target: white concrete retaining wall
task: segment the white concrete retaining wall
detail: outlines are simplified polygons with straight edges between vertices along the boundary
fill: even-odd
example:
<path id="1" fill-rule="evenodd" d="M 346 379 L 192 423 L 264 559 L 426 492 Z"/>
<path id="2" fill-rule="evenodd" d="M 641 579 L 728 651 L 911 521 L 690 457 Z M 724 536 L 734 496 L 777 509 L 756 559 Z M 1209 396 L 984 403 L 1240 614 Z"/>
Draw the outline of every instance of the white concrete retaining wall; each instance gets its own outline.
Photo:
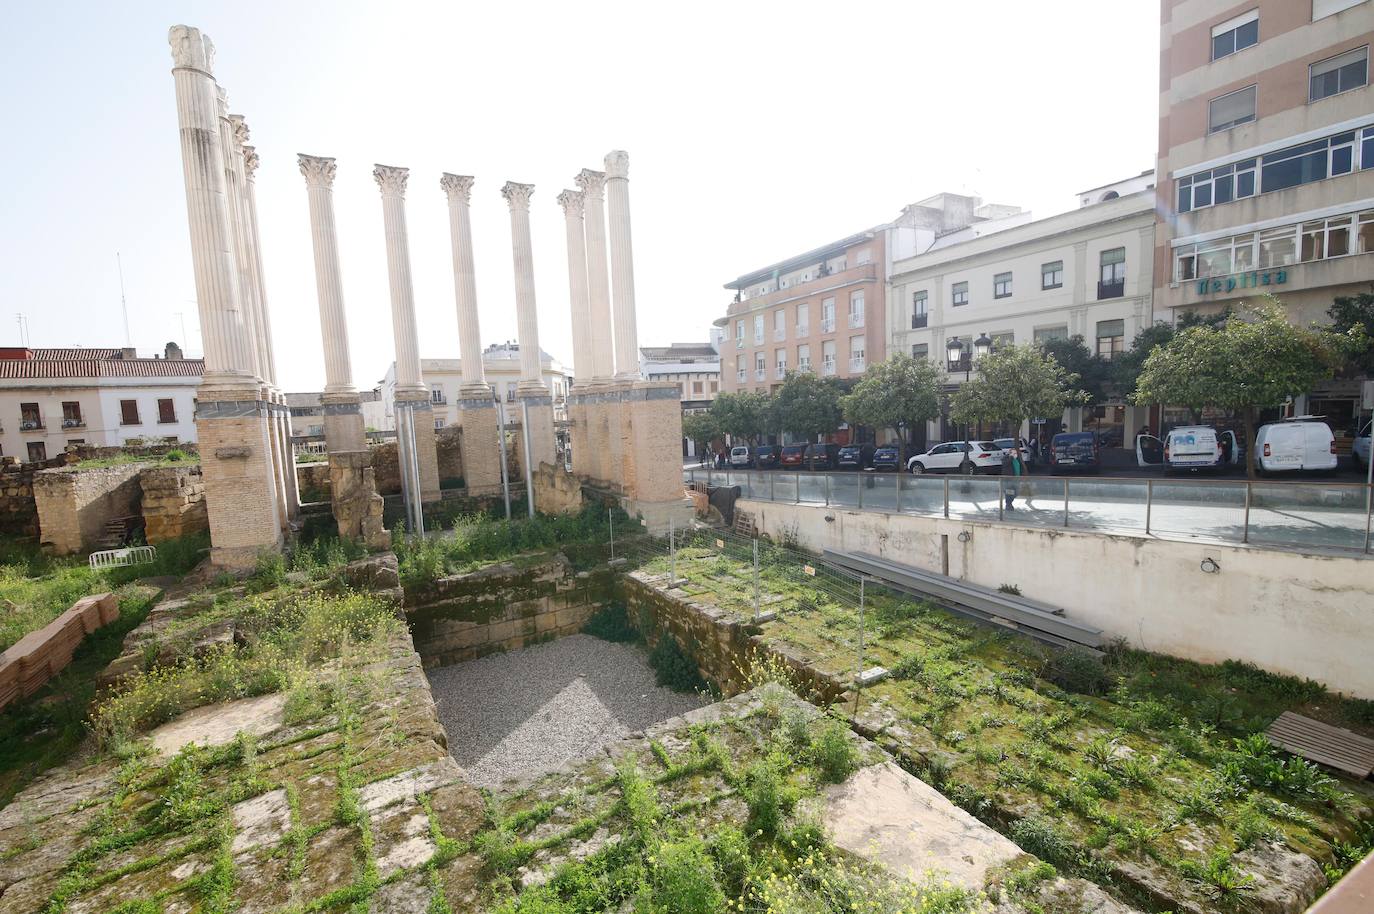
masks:
<path id="1" fill-rule="evenodd" d="M 1013 526 L 741 499 L 736 508 L 755 514 L 761 531 L 773 536 L 794 535 L 805 548 L 861 551 L 994 588 L 1007 583 L 1018 586 L 1024 596 L 1064 608 L 1071 618 L 1100 627 L 1110 637 L 1123 637 L 1139 648 L 1205 662 L 1240 659 L 1272 671 L 1320 680 L 1333 690 L 1374 699 L 1374 559 Z M 1220 566 L 1215 574 L 1204 573 L 1199 566 L 1209 556 Z"/>

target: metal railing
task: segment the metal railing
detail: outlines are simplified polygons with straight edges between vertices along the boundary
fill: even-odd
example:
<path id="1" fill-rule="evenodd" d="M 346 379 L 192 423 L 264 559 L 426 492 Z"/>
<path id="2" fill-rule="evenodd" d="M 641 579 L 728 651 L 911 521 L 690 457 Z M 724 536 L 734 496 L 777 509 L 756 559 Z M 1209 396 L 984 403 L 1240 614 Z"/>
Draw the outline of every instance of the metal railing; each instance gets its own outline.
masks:
<path id="1" fill-rule="evenodd" d="M 762 381 L 766 379 L 766 369 L 761 367 L 756 369 L 755 373 L 755 377 L 757 381 Z"/>
<path id="2" fill-rule="evenodd" d="M 858 357 L 849 359 L 849 369 L 851 373 L 856 374 L 864 372 L 866 364 L 866 361 L 864 357 Z"/>
<path id="3" fill-rule="evenodd" d="M 780 380 L 785 379 L 787 371 L 786 364 L 780 364 L 775 367 L 775 377 Z"/>
<path id="4" fill-rule="evenodd" d="M 796 337 L 803 338 L 809 335 L 809 324 L 798 324 L 795 329 Z"/>
<path id="5" fill-rule="evenodd" d="M 833 332 L 835 328 L 835 322 L 833 317 L 821 319 L 821 333 Z"/>
<path id="6" fill-rule="evenodd" d="M 778 342 L 785 341 L 786 337 L 785 328 L 778 327 L 774 329 L 773 336 L 773 341 Z"/>
<path id="7" fill-rule="evenodd" d="M 836 364 L 834 360 L 825 360 L 822 364 L 822 376 L 830 376 L 836 374 Z"/>
<path id="8" fill-rule="evenodd" d="M 1364 483 L 1342 483 L 1031 476 L 917 476 L 904 473 L 756 471 L 687 469 L 683 478 L 716 486 L 740 486 L 742 498 L 1061 529 L 1071 529 L 1290 548 L 1315 548 L 1370 554 L 1374 492 Z"/>
<path id="9" fill-rule="evenodd" d="M 851 329 L 858 329 L 864 327 L 864 313 L 860 312 L 861 313 L 850 313 L 848 316 L 848 327 Z"/>

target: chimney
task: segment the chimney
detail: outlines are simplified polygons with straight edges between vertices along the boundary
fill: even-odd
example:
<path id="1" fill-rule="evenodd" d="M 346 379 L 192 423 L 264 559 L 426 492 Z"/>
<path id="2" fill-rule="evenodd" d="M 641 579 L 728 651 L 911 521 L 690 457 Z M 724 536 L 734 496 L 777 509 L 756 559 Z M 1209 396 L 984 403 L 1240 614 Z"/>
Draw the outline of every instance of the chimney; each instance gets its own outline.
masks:
<path id="1" fill-rule="evenodd" d="M 164 356 L 166 360 L 183 360 L 183 355 L 181 348 L 174 342 L 168 342 L 165 347 Z"/>
<path id="2" fill-rule="evenodd" d="M 136 348 L 131 347 L 122 347 L 120 358 L 124 360 L 133 360 L 137 358 Z"/>

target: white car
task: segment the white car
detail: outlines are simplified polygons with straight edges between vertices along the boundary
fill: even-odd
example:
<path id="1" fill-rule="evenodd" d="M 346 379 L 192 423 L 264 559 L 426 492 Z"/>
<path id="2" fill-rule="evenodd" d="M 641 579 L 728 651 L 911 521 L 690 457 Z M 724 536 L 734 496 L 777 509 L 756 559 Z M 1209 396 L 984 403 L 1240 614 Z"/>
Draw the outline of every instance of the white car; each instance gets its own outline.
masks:
<path id="1" fill-rule="evenodd" d="M 1262 425 L 1256 437 L 1256 456 L 1261 469 L 1265 472 L 1316 470 L 1334 470 L 1338 466 L 1334 436 L 1329 426 L 1318 417 L 1302 416 Z"/>
<path id="2" fill-rule="evenodd" d="M 1368 469 L 1371 457 L 1371 428 L 1374 423 L 1366 422 L 1353 441 L 1352 454 L 1358 467 Z"/>
<path id="3" fill-rule="evenodd" d="M 990 474 L 1000 474 L 1004 451 L 991 441 L 951 442 L 935 445 L 926 452 L 912 457 L 907 462 L 907 470 L 915 475 L 940 472 L 959 472 L 969 475 L 979 472 Z"/>

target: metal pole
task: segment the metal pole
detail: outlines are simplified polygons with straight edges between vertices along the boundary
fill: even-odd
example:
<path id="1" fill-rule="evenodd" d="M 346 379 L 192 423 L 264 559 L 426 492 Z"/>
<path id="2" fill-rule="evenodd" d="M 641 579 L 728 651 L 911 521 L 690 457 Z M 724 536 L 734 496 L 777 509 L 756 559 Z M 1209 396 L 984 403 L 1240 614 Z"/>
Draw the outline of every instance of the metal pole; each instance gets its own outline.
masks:
<path id="1" fill-rule="evenodd" d="M 1364 552 L 1369 553 L 1371 544 L 1371 512 L 1374 507 L 1374 449 L 1371 449 L 1366 461 L 1367 468 L 1366 491 L 1366 527 Z M 1371 419 L 1370 432 L 1374 435 L 1374 412 L 1371 412 Z M 1356 432 L 1360 431 L 1357 426 Z"/>
<path id="2" fill-rule="evenodd" d="M 1064 521 L 1063 526 L 1068 529 L 1069 525 L 1069 479 L 1065 476 L 1064 483 Z"/>
<path id="3" fill-rule="evenodd" d="M 614 549 L 613 510 L 613 509 L 608 509 L 608 527 L 610 555 L 610 561 L 614 562 L 615 558 Z M 507 502 L 507 511 L 509 516 L 509 502 Z"/>
<path id="4" fill-rule="evenodd" d="M 950 483 L 947 475 L 943 481 L 944 487 L 944 499 L 943 514 L 946 519 L 948 519 L 950 515 Z"/>
<path id="5" fill-rule="evenodd" d="M 756 536 L 752 541 L 753 545 L 753 588 L 754 620 L 758 619 L 760 612 L 759 564 L 758 540 Z"/>
<path id="6" fill-rule="evenodd" d="M 501 478 L 505 510 L 506 521 L 511 521 L 511 500 L 508 473 L 508 461 L 506 443 L 506 433 L 505 412 L 503 404 L 498 402 L 494 405 L 498 412 L 498 442 L 500 454 L 500 460 Z"/>
<path id="7" fill-rule="evenodd" d="M 1150 535 L 1152 511 L 1153 479 L 1147 479 L 1147 496 L 1146 507 L 1145 530 L 1146 536 Z"/>
<path id="8" fill-rule="evenodd" d="M 394 405 L 397 429 L 397 448 L 398 470 L 402 487 L 403 509 L 407 529 L 409 533 L 414 534 L 413 523 L 411 480 L 408 469 L 409 457 L 409 439 L 406 433 L 408 410 L 403 408 L 400 401 L 395 401 Z"/>
<path id="9" fill-rule="evenodd" d="M 894 513 L 900 514 L 902 510 L 901 499 L 903 480 L 900 470 L 900 468 L 894 476 L 895 492 L 895 502 Z"/>
<path id="10" fill-rule="evenodd" d="M 675 527 L 674 520 L 670 514 L 669 521 L 670 570 L 670 577 L 669 588 L 675 587 L 678 579 L 676 573 Z"/>
<path id="11" fill-rule="evenodd" d="M 408 424 L 408 433 L 410 445 L 410 471 L 412 475 L 412 491 L 414 495 L 414 510 L 415 516 L 414 529 L 422 538 L 425 534 L 423 513 L 422 492 L 418 462 L 418 447 L 415 429 L 415 409 L 412 407 Z"/>
<path id="12" fill-rule="evenodd" d="M 768 476 L 769 484 L 769 501 L 775 501 L 775 475 L 770 473 Z"/>
<path id="13" fill-rule="evenodd" d="M 1248 544 L 1248 539 L 1252 494 L 1252 484 L 1247 480 L 1245 487 L 1244 517 L 1242 542 Z"/>
<path id="14" fill-rule="evenodd" d="M 533 457 L 531 450 L 528 411 L 528 403 L 522 397 L 521 401 L 522 411 L 522 434 L 524 446 L 524 472 L 526 487 L 527 513 L 529 518 L 533 518 L 535 513 L 534 497 L 532 481 L 532 467 Z"/>
<path id="15" fill-rule="evenodd" d="M 862 685 L 862 676 L 864 669 L 865 637 L 865 577 L 860 576 L 860 585 L 859 623 L 858 638 L 858 666 L 855 678 L 855 696 L 854 713 L 857 718 L 859 708 L 859 701 Z"/>
<path id="16" fill-rule="evenodd" d="M 831 478 L 829 473 L 825 473 L 823 475 L 824 483 L 825 501 L 827 508 L 831 503 Z"/>

